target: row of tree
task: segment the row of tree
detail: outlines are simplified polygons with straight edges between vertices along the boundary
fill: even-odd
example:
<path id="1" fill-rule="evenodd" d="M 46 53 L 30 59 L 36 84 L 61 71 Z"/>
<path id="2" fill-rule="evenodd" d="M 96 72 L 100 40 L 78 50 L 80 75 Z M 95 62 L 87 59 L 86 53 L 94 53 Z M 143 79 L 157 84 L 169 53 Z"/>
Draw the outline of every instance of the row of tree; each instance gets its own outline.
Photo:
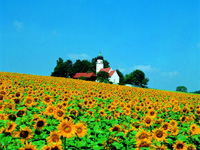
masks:
<path id="1" fill-rule="evenodd" d="M 60 57 L 57 61 L 57 64 L 54 70 L 51 74 L 51 76 L 73 78 L 74 75 L 79 72 L 96 72 L 96 68 L 97 56 L 90 61 L 86 60 L 79 60 L 79 59 L 74 63 L 70 60 L 65 61 L 61 58 Z M 147 87 L 147 82 L 148 84 L 149 79 L 145 77 L 145 73 L 140 70 L 135 70 L 132 72 L 124 76 L 120 71 L 118 68 L 116 71 L 119 76 L 120 79 L 119 84 L 123 85 L 124 84 L 130 84 L 142 87 Z M 101 82 L 105 82 L 110 83 L 108 77 L 109 79 L 109 77 L 108 73 L 104 72 L 98 72 L 97 75 L 97 80 Z M 109 63 L 107 60 L 103 60 L 104 66 L 104 68 L 106 68 L 110 67 Z M 87 79 L 85 78 L 80 78 L 85 80 Z"/>

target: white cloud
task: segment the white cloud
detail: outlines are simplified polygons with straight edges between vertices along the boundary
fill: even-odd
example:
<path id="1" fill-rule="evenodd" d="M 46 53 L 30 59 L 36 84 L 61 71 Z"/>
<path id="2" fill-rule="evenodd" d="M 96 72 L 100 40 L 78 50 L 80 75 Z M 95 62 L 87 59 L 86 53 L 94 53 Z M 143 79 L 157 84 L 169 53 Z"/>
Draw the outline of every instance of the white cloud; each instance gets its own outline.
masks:
<path id="1" fill-rule="evenodd" d="M 170 77 L 174 77 L 180 74 L 176 71 L 172 71 L 174 72 L 162 72 L 161 75 L 164 76 Z"/>
<path id="2" fill-rule="evenodd" d="M 17 29 L 17 30 L 21 30 L 24 26 L 23 27 L 23 22 L 18 21 L 14 21 L 13 24 Z"/>
<path id="3" fill-rule="evenodd" d="M 69 59 L 76 60 L 78 59 L 83 60 L 83 59 L 90 60 L 92 59 L 92 57 L 86 54 L 67 54 L 67 56 Z"/>
<path id="4" fill-rule="evenodd" d="M 141 71 L 148 72 L 157 71 L 160 69 L 155 68 L 150 65 L 140 65 L 132 67 L 135 69 L 143 70 Z"/>

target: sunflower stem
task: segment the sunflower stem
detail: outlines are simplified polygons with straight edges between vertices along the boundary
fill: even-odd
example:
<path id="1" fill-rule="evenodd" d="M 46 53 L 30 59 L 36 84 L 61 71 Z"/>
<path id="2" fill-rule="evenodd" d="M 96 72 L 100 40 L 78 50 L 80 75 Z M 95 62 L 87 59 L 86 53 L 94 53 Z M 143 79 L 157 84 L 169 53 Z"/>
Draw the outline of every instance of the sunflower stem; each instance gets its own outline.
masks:
<path id="1" fill-rule="evenodd" d="M 66 137 L 64 137 L 64 150 L 66 150 Z"/>

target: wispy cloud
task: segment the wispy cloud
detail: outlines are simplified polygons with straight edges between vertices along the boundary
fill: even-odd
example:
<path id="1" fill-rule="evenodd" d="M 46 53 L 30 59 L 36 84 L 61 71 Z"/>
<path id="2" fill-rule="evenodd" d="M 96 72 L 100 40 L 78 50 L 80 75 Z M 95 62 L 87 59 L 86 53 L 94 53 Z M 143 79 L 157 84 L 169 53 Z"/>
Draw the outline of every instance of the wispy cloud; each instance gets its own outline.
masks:
<path id="1" fill-rule="evenodd" d="M 83 60 L 84 59 L 88 60 L 92 59 L 92 57 L 86 54 L 67 54 L 67 57 L 70 59 L 74 60 L 78 59 Z"/>
<path id="2" fill-rule="evenodd" d="M 160 70 L 156 68 L 151 66 L 152 65 L 139 65 L 132 67 L 135 69 L 143 70 L 141 71 L 148 72 L 156 71 Z"/>
<path id="3" fill-rule="evenodd" d="M 173 77 L 178 76 L 180 74 L 176 71 L 172 71 L 174 72 L 162 72 L 161 74 L 162 76 Z"/>
<path id="4" fill-rule="evenodd" d="M 16 28 L 18 30 L 20 30 L 24 27 L 23 22 L 18 21 L 14 21 L 13 24 Z"/>

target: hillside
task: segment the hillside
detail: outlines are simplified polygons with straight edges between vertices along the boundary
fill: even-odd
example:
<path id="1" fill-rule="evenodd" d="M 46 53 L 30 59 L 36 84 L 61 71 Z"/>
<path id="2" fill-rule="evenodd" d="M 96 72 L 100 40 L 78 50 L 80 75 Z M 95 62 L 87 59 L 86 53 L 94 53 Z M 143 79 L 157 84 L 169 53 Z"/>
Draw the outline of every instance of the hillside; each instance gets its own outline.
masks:
<path id="1" fill-rule="evenodd" d="M 96 82 L 57 77 L 30 75 L 4 72 L 0 72 L 0 129 L 0 144 L 2 149 L 17 149 L 21 148 L 44 149 L 117 149 L 154 148 L 177 149 L 178 145 L 184 148 L 195 148 L 200 149 L 200 125 L 199 121 L 200 113 L 200 95 L 187 93 L 174 92 L 117 85 L 101 83 Z"/>

